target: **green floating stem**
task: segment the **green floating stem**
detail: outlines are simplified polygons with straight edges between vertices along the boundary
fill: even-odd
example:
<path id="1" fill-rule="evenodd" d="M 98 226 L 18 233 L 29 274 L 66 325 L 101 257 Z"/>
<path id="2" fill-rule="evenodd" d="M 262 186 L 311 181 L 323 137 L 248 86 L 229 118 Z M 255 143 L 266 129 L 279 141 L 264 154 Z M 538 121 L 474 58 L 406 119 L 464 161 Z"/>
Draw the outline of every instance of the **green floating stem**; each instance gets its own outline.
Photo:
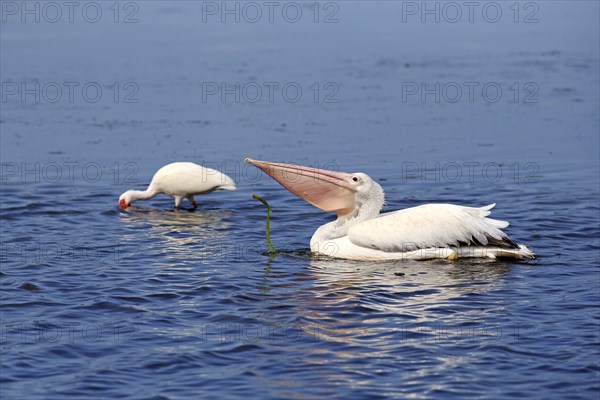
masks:
<path id="1" fill-rule="evenodd" d="M 276 254 L 277 252 L 273 246 L 270 239 L 270 219 L 271 209 L 269 205 L 266 200 L 262 199 L 259 195 L 253 194 L 253 198 L 261 202 L 267 209 L 266 226 L 265 224 L 266 235 L 266 239 L 268 247 L 267 255 L 271 255 Z"/>

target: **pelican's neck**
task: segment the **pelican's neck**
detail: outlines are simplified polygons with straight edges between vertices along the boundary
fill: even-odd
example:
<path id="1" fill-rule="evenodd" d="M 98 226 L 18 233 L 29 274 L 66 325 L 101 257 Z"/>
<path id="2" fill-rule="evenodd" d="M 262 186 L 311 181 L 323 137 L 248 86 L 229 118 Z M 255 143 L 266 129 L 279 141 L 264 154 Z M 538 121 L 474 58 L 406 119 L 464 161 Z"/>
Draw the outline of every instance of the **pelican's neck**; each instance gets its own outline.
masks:
<path id="1" fill-rule="evenodd" d="M 357 199 L 357 205 L 354 211 L 350 214 L 342 216 L 338 216 L 336 220 L 319 227 L 311 239 L 311 248 L 314 243 L 323 243 L 330 240 L 342 237 L 347 235 L 350 228 L 355 225 L 374 218 L 378 216 L 384 204 L 384 195 L 383 190 L 377 183 L 376 186 L 372 192 L 366 198 L 362 198 Z"/>

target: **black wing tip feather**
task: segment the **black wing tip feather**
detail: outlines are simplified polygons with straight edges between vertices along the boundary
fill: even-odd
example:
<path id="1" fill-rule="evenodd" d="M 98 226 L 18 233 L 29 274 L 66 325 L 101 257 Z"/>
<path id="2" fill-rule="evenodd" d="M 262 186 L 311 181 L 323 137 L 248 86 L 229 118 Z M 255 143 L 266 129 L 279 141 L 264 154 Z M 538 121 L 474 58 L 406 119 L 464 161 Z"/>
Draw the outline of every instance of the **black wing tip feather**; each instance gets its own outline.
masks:
<path id="1" fill-rule="evenodd" d="M 487 236 L 488 241 L 488 245 L 498 246 L 498 247 L 502 248 L 515 249 L 519 249 L 519 245 L 507 236 L 502 237 L 500 240 L 495 239 L 489 236 Z"/>
<path id="2" fill-rule="evenodd" d="M 503 236 L 501 239 L 497 239 L 485 233 L 485 237 L 487 241 L 487 245 L 482 243 L 473 236 L 469 242 L 470 243 L 459 242 L 459 246 L 473 246 L 496 247 L 506 249 L 519 249 L 519 245 L 507 236 Z"/>

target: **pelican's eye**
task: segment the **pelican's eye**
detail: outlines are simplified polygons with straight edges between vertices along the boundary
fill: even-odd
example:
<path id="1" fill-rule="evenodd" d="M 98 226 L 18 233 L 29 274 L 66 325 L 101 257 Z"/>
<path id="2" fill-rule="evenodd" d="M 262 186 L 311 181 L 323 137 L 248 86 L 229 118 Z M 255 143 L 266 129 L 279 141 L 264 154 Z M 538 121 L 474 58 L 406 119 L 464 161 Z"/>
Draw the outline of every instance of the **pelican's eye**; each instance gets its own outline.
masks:
<path id="1" fill-rule="evenodd" d="M 352 176 L 352 180 L 355 182 L 358 182 L 359 180 L 359 178 L 355 176 L 353 178 Z"/>

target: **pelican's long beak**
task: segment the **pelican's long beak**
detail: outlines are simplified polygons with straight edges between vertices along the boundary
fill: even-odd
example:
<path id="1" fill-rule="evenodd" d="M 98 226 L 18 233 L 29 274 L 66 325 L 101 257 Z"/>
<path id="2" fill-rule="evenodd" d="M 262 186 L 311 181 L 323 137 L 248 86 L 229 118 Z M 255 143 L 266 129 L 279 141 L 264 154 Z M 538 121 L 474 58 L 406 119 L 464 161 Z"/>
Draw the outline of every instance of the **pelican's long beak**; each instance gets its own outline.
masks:
<path id="1" fill-rule="evenodd" d="M 355 200 L 354 195 L 356 191 L 352 185 L 352 175 L 344 173 L 288 164 L 259 161 L 246 158 L 245 161 L 250 163 L 270 176 L 289 191 L 314 206 L 326 212 L 334 212 L 340 216 L 347 215 L 355 210 Z"/>

